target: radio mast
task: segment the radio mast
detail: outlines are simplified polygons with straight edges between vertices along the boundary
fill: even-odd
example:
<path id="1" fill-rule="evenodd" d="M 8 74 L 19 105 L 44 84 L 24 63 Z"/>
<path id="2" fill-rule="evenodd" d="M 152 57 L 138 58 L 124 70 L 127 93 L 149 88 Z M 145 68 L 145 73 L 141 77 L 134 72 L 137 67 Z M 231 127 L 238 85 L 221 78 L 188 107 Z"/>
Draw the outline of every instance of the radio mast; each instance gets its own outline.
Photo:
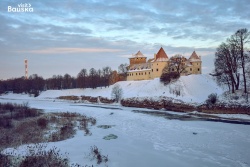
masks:
<path id="1" fill-rule="evenodd" d="M 26 59 L 24 60 L 25 66 L 25 79 L 28 79 L 28 60 Z"/>

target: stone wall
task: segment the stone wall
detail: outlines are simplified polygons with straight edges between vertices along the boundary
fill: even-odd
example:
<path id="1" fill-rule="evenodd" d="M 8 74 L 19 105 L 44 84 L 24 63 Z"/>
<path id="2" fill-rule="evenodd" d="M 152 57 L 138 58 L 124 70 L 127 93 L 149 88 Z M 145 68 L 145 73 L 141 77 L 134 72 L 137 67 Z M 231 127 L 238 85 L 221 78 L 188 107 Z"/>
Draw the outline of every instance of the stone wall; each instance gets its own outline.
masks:
<path id="1" fill-rule="evenodd" d="M 116 100 L 106 98 L 104 97 L 99 96 L 99 97 L 84 96 L 81 96 L 81 99 L 92 103 L 98 103 L 98 102 L 110 104 L 110 103 L 114 103 L 115 101 Z"/>
<path id="2" fill-rule="evenodd" d="M 80 97 L 76 96 L 62 96 L 58 97 L 58 99 L 67 100 L 72 100 L 77 101 L 75 100 L 80 100 Z"/>
<path id="3" fill-rule="evenodd" d="M 97 103 L 98 102 L 98 98 L 97 97 L 85 96 L 81 96 L 81 100 L 87 101 L 93 103 Z"/>
<path id="4" fill-rule="evenodd" d="M 129 99 L 123 99 L 121 102 L 122 105 L 128 107 L 148 108 L 149 109 L 162 109 L 179 112 L 189 112 L 196 111 L 205 113 L 222 114 L 246 114 L 250 115 L 250 106 L 243 106 L 239 104 L 236 105 L 220 103 L 212 106 L 213 107 L 208 107 L 204 104 L 200 105 L 194 104 L 188 104 L 181 101 L 176 101 L 175 103 L 175 100 L 170 98 L 161 99 L 157 101 L 150 99 L 149 99 L 127 98 Z"/>
<path id="5" fill-rule="evenodd" d="M 195 110 L 196 108 L 194 105 L 186 104 L 180 101 L 174 103 L 172 98 L 162 99 L 157 101 L 150 99 L 143 99 L 143 100 L 136 98 L 127 98 L 129 99 L 125 99 L 121 100 L 121 102 L 122 106 L 131 107 L 145 108 L 152 109 L 156 109 L 158 110 L 163 109 L 180 112 L 191 112 Z"/>
<path id="6" fill-rule="evenodd" d="M 106 98 L 100 96 L 99 99 L 101 103 L 105 103 L 110 104 L 115 102 L 115 100 L 114 99 L 110 99 Z"/>
<path id="7" fill-rule="evenodd" d="M 246 114 L 250 115 L 250 106 L 243 106 L 239 104 L 230 104 L 218 103 L 220 104 L 215 104 L 215 105 L 209 108 L 205 105 L 204 104 L 199 106 L 198 108 L 197 106 L 197 111 L 206 113 L 221 114 Z"/>
<path id="8" fill-rule="evenodd" d="M 162 109 L 179 112 L 189 112 L 196 111 L 205 113 L 218 114 L 246 114 L 250 115 L 250 105 L 248 106 L 243 106 L 239 104 L 229 104 L 221 103 L 208 107 L 208 106 L 204 104 L 200 105 L 194 104 L 189 104 L 182 101 L 171 98 L 165 97 L 159 97 L 159 99 L 157 100 L 149 98 L 132 98 L 122 99 L 121 101 L 121 105 L 127 107 L 132 107 L 143 108 L 154 109 L 158 110 Z M 93 103 L 99 103 L 99 102 L 103 103 L 110 104 L 115 102 L 115 100 L 99 96 L 100 97 L 82 96 L 81 97 L 75 96 L 62 96 L 58 98 L 60 99 L 71 100 L 80 100 L 87 101 Z"/>

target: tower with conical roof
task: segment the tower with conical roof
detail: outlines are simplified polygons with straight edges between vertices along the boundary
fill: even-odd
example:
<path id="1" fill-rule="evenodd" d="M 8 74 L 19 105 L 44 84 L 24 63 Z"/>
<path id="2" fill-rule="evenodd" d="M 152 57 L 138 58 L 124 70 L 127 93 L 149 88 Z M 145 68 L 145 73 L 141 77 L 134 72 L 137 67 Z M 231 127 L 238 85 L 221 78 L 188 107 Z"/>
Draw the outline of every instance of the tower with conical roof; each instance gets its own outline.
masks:
<path id="1" fill-rule="evenodd" d="M 169 61 L 169 59 L 166 53 L 162 47 L 161 47 L 157 53 L 158 54 L 154 54 L 154 58 L 155 59 L 151 60 L 151 66 L 152 78 L 156 78 L 160 77 L 165 66 L 168 65 Z"/>
<path id="2" fill-rule="evenodd" d="M 157 62 L 155 61 L 159 62 L 164 61 L 168 61 L 168 57 L 166 53 L 162 47 L 161 47 L 157 53 L 157 54 L 154 55 L 154 59 L 153 62 Z"/>
<path id="3" fill-rule="evenodd" d="M 197 55 L 195 51 L 193 51 L 193 52 L 189 58 L 188 61 L 189 66 L 186 68 L 186 71 L 190 74 L 200 74 L 202 73 L 201 68 L 202 68 L 202 64 L 201 57 Z"/>

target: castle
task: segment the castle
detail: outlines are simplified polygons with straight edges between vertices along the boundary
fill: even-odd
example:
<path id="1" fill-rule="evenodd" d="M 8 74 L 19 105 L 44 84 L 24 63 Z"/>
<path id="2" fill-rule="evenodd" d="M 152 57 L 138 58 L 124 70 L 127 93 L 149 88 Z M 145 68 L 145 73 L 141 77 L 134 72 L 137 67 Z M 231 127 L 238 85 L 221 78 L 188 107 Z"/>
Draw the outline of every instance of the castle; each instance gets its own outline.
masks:
<path id="1" fill-rule="evenodd" d="M 174 64 L 174 62 L 178 57 L 174 56 L 174 57 L 169 58 L 163 48 L 161 47 L 157 54 L 154 54 L 154 58 L 150 59 L 147 62 L 147 57 L 145 56 L 139 51 L 136 54 L 129 58 L 130 63 L 128 67 L 127 75 L 127 79 L 128 81 L 135 80 L 148 80 L 160 77 L 165 66 L 166 67 L 170 67 L 170 70 L 174 72 L 175 70 L 176 72 L 176 68 L 171 68 L 171 64 Z M 197 55 L 195 51 L 194 51 L 189 58 L 189 59 L 184 58 L 186 57 L 181 57 L 180 61 L 184 68 L 184 69 L 181 73 L 181 75 L 200 74 L 201 74 L 201 66 L 202 64 L 201 57 Z"/>

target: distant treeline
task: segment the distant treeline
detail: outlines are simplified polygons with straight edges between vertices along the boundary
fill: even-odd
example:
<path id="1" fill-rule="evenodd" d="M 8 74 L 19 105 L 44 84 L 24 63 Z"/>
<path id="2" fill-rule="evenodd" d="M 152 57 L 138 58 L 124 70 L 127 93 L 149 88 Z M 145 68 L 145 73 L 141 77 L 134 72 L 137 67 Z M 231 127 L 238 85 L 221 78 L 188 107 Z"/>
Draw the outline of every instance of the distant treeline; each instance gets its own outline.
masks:
<path id="1" fill-rule="evenodd" d="M 88 72 L 86 69 L 82 69 L 78 74 L 77 77 L 70 76 L 69 74 L 65 74 L 64 76 L 60 75 L 53 75 L 52 78 L 44 79 L 43 77 L 39 76 L 36 74 L 31 75 L 28 79 L 25 79 L 24 77 L 5 80 L 0 81 L 0 94 L 3 93 L 11 91 L 11 92 L 16 93 L 26 93 L 33 94 L 37 97 L 41 91 L 48 90 L 48 89 L 53 90 L 67 89 L 76 88 L 93 88 L 93 89 L 97 87 L 106 87 L 116 82 L 117 77 L 116 72 L 112 71 L 110 67 L 104 67 L 104 68 L 96 70 L 97 69 L 91 68 Z"/>

